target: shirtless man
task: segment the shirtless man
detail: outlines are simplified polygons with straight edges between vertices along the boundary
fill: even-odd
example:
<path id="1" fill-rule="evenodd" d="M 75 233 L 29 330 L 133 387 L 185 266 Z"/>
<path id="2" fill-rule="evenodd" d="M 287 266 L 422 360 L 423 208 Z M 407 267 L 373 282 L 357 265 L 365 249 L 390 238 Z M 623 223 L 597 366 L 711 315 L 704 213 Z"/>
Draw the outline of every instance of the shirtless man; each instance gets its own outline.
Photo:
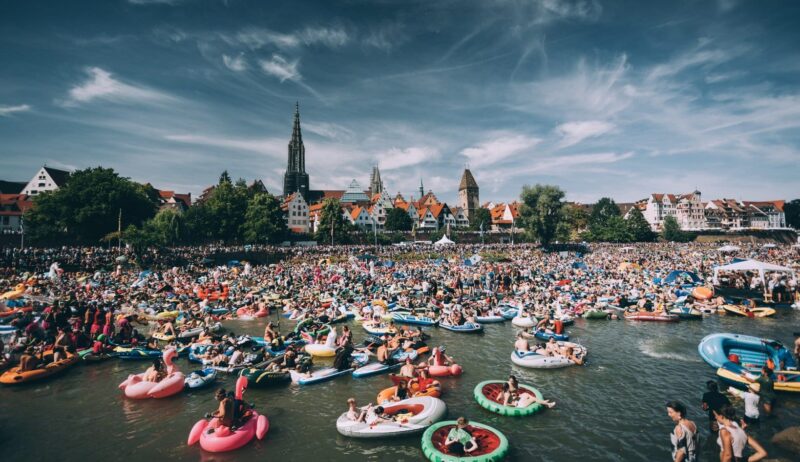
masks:
<path id="1" fill-rule="evenodd" d="M 523 333 L 518 333 L 517 338 L 514 345 L 516 351 L 525 352 L 531 351 L 528 342 L 523 335 Z"/>

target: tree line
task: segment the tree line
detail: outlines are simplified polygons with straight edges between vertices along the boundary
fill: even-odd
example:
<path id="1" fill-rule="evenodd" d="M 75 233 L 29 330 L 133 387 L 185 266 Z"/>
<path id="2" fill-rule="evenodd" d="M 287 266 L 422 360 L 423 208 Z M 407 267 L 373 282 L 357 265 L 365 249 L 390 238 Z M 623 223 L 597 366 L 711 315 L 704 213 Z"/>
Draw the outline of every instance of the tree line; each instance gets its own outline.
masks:
<path id="1" fill-rule="evenodd" d="M 34 243 L 94 245 L 118 239 L 135 247 L 199 244 L 211 242 L 275 244 L 287 239 L 288 231 L 280 200 L 271 194 L 258 181 L 248 186 L 242 178 L 234 182 L 226 171 L 221 174 L 218 182 L 205 196 L 182 212 L 171 208 L 160 208 L 159 192 L 151 186 L 138 183 L 121 176 L 112 169 L 97 167 L 74 172 L 62 188 L 34 196 L 34 205 L 24 216 L 25 236 Z M 682 231 L 674 217 L 665 217 L 660 236 L 653 232 L 639 209 L 634 206 L 624 218 L 618 205 L 611 198 L 601 198 L 588 212 L 584 207 L 564 201 L 565 193 L 556 185 L 523 186 L 520 198 L 519 219 L 515 224 L 527 241 L 547 245 L 554 242 L 650 242 L 659 239 L 681 242 L 693 239 L 694 235 Z M 371 230 L 359 230 L 346 218 L 338 199 L 325 199 L 316 232 L 308 236 L 321 244 L 372 243 Z M 377 235 L 378 243 L 388 243 L 403 237 L 399 233 L 413 230 L 413 221 L 404 209 L 392 208 L 387 213 L 385 229 L 397 235 Z M 470 218 L 470 231 L 490 231 L 492 219 L 489 210 L 480 207 Z M 800 228 L 800 199 L 785 204 L 787 224 Z M 117 230 L 122 223 L 122 235 Z"/>

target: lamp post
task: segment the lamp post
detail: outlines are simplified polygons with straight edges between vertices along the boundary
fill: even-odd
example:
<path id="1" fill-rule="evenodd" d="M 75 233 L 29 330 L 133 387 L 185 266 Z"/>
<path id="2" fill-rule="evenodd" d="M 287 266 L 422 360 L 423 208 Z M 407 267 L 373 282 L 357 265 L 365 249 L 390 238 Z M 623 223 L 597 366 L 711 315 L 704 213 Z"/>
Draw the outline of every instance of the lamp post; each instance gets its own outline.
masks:
<path id="1" fill-rule="evenodd" d="M 512 218 L 511 235 L 511 244 L 513 247 L 514 243 L 514 233 L 515 221 L 513 216 L 512 214 Z"/>
<path id="2" fill-rule="evenodd" d="M 24 248 L 24 237 L 25 233 L 24 226 L 24 217 L 20 215 L 20 226 L 21 242 L 20 249 L 23 250 Z"/>

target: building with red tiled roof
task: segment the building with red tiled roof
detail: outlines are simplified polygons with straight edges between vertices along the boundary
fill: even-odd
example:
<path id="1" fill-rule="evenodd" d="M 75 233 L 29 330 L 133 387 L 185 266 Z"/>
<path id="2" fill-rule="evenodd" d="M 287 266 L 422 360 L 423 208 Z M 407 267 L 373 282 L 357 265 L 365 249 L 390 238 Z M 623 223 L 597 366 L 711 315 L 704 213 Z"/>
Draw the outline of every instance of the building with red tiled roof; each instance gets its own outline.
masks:
<path id="1" fill-rule="evenodd" d="M 285 197 L 281 205 L 286 221 L 287 228 L 291 231 L 297 233 L 308 233 L 310 228 L 309 215 L 309 206 L 305 201 L 302 194 L 297 192 L 291 194 L 287 197 Z"/>
<path id="2" fill-rule="evenodd" d="M 159 195 L 160 204 L 160 208 L 171 208 L 180 211 L 186 211 L 191 205 L 191 193 L 182 194 L 169 190 L 160 190 L 156 189 Z"/>
<path id="3" fill-rule="evenodd" d="M 16 233 L 21 231 L 23 215 L 33 204 L 29 196 L 22 194 L 0 194 L 0 233 Z"/>

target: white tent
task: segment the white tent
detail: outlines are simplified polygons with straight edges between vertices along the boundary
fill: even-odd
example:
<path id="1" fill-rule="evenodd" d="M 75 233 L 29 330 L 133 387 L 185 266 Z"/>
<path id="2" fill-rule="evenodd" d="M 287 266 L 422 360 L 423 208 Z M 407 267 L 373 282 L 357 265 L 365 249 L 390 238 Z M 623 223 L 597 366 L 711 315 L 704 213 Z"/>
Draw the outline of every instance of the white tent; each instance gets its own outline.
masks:
<path id="1" fill-rule="evenodd" d="M 796 281 L 796 275 L 794 270 L 790 268 L 754 260 L 747 260 L 716 267 L 714 269 L 713 281 L 714 285 L 718 285 L 718 276 L 721 271 L 727 272 L 746 271 L 757 271 L 762 282 L 762 287 L 767 287 L 765 275 L 768 272 L 779 272 L 788 273 L 792 279 Z"/>
<path id="2" fill-rule="evenodd" d="M 776 248 L 777 246 L 776 244 L 772 243 L 769 243 L 765 244 L 761 247 L 768 248 Z"/>
<path id="3" fill-rule="evenodd" d="M 732 245 L 726 245 L 717 249 L 718 251 L 723 252 L 732 252 L 741 250 L 742 249 L 738 246 Z"/>
<path id="4" fill-rule="evenodd" d="M 455 244 L 455 242 L 451 240 L 445 235 L 440 239 L 440 240 L 434 243 L 435 246 L 450 245 Z"/>

